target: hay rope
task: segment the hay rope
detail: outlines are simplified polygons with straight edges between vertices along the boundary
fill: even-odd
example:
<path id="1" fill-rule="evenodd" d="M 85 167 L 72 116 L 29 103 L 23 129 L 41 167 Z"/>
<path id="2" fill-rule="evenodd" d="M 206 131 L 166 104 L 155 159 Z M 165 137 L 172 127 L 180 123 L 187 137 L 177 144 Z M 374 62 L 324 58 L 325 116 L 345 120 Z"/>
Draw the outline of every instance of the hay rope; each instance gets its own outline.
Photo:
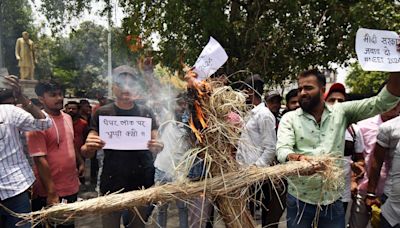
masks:
<path id="1" fill-rule="evenodd" d="M 207 185 L 204 185 L 203 181 L 199 182 L 179 182 L 156 186 L 147 189 L 122 193 L 112 194 L 74 203 L 64 204 L 58 204 L 49 208 L 25 214 L 17 214 L 13 213 L 14 216 L 21 218 L 26 222 L 30 222 L 34 225 L 40 222 L 51 221 L 65 222 L 87 215 L 98 215 L 126 209 L 132 209 L 138 206 L 146 205 L 150 203 L 169 202 L 179 199 L 188 199 L 200 196 L 205 194 L 211 197 L 225 196 L 233 192 L 237 192 L 244 196 L 246 193 L 245 189 L 255 183 L 265 180 L 275 180 L 291 176 L 301 175 L 313 172 L 315 165 L 318 164 L 323 166 L 324 170 L 319 173 L 313 175 L 322 175 L 326 178 L 332 178 L 325 175 L 332 175 L 331 164 L 334 159 L 326 157 L 317 159 L 311 163 L 304 161 L 294 162 L 263 168 L 252 167 L 236 172 L 227 173 L 222 176 L 207 179 Z"/>

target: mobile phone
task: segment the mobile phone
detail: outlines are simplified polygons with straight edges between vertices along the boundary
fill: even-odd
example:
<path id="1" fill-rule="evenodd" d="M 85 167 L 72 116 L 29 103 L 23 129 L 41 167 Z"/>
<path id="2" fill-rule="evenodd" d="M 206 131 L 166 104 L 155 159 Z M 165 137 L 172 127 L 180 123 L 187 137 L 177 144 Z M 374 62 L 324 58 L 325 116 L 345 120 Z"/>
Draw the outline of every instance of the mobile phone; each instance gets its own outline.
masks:
<path id="1" fill-rule="evenodd" d="M 8 70 L 6 69 L 8 68 L 0 68 L 0 88 L 3 88 L 10 89 L 10 86 L 5 83 L 5 76 L 8 76 L 9 74 Z"/>

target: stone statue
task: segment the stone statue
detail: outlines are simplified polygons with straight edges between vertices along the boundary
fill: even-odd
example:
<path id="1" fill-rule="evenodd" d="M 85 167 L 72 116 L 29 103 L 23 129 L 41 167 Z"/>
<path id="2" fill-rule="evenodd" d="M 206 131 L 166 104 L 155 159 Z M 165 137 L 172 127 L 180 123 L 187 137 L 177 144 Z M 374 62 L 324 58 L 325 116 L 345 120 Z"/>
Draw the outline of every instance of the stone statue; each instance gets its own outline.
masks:
<path id="1" fill-rule="evenodd" d="M 35 63 L 37 63 L 35 54 L 34 45 L 33 41 L 29 39 L 29 33 L 25 31 L 22 33 L 22 37 L 17 39 L 16 43 L 15 52 L 16 58 L 18 61 L 18 65 L 20 69 L 20 77 L 21 79 L 30 80 L 34 80 L 34 73 Z"/>

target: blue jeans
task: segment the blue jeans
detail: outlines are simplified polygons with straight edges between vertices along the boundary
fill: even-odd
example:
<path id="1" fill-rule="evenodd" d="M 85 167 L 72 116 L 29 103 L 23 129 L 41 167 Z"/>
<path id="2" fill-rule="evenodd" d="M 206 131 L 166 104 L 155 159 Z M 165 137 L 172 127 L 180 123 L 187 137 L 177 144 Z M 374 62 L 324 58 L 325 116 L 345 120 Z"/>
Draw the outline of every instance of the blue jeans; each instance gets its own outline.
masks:
<path id="1" fill-rule="evenodd" d="M 27 213 L 31 212 L 31 208 L 29 198 L 28 192 L 26 191 L 16 196 L 3 200 L 0 201 L 0 203 L 4 205 L 7 208 L 16 213 Z M 18 227 L 16 225 L 16 224 L 22 220 L 11 215 L 6 211 L 2 208 L 0 208 L 0 227 L 7 227 L 5 228 Z M 25 223 L 24 225 L 18 226 L 23 228 L 27 228 L 31 227 L 31 223 Z"/>
<path id="2" fill-rule="evenodd" d="M 345 213 L 344 209 L 343 204 L 340 200 L 338 200 L 331 204 L 325 206 L 321 206 L 318 212 L 318 206 L 316 205 L 306 203 L 299 200 L 293 196 L 287 193 L 287 228 L 309 228 L 313 227 L 313 223 L 319 222 L 317 227 L 326 228 L 345 228 Z"/>
<path id="3" fill-rule="evenodd" d="M 179 227 L 181 228 L 185 228 L 189 227 L 188 222 L 188 210 L 187 206 L 185 202 L 180 200 L 176 200 L 176 204 L 179 212 L 179 223 L 180 223 Z M 157 221 L 159 227 L 166 228 L 167 226 L 167 212 L 169 204 L 167 203 L 162 205 L 159 209 Z M 163 184 L 174 181 L 173 180 L 173 178 L 163 171 L 157 168 L 155 168 L 155 177 L 154 181 Z"/>

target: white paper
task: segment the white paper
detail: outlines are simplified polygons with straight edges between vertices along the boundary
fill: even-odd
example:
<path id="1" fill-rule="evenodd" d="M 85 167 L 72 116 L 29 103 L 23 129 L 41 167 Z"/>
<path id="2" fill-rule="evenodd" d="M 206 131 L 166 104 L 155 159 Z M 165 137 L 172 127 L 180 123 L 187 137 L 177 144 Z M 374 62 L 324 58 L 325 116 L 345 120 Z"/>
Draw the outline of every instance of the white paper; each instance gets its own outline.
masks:
<path id="1" fill-rule="evenodd" d="M 210 37 L 210 39 L 208 43 L 204 48 L 194 65 L 195 69 L 193 70 L 197 73 L 198 77 L 197 79 L 200 81 L 205 79 L 214 73 L 227 61 L 228 57 L 228 56 L 222 46 L 212 37 Z"/>
<path id="2" fill-rule="evenodd" d="M 99 130 L 100 138 L 106 143 L 104 149 L 125 150 L 146 150 L 149 148 L 147 146 L 148 142 L 151 138 L 151 118 L 140 117 L 126 116 L 99 116 Z"/>
<path id="3" fill-rule="evenodd" d="M 400 41 L 399 35 L 396 32 L 383 30 L 376 30 L 360 28 L 357 32 L 356 37 L 356 51 L 359 62 L 361 66 L 364 71 L 377 71 L 396 72 L 400 71 L 400 53 L 396 49 L 396 43 Z"/>

